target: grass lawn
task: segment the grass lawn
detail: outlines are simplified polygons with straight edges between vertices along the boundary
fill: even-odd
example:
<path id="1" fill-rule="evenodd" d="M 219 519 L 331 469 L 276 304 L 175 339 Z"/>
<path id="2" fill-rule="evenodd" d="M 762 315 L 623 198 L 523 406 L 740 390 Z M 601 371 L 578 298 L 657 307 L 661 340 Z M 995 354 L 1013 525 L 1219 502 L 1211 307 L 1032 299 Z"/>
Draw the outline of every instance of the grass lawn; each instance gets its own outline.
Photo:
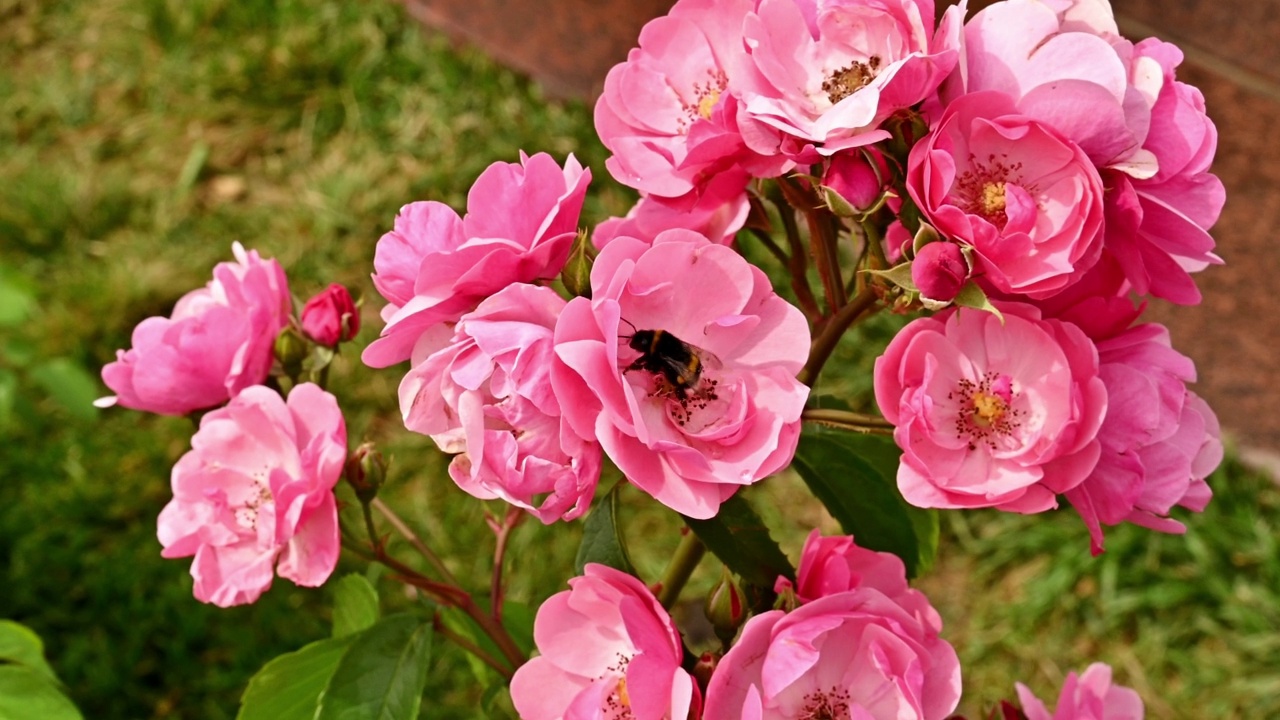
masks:
<path id="1" fill-rule="evenodd" d="M 417 29 L 393 1 L 277 0 L 0 0 L 0 301 L 0 616 L 27 623 L 43 635 L 53 664 L 88 718 L 232 718 L 246 679 L 267 659 L 329 633 L 327 593 L 280 582 L 254 606 L 221 611 L 191 599 L 187 563 L 160 559 L 154 518 L 169 497 L 168 473 L 194 431 L 189 420 L 87 409 L 85 401 L 105 392 L 95 375 L 147 315 L 166 314 L 180 294 L 203 283 L 236 239 L 282 261 L 296 294 L 306 297 L 334 280 L 369 293 L 374 244 L 404 202 L 430 197 L 461 208 L 470 181 L 493 160 L 514 160 L 519 150 L 576 154 L 595 174 L 583 224 L 626 210 L 629 193 L 610 183 L 586 106 L 545 102 L 535 85 Z M 920 585 L 940 609 L 966 672 L 966 713 L 1005 695 L 1019 678 L 1044 697 L 1055 697 L 1062 675 L 1095 659 L 1113 664 L 1119 682 L 1139 689 L 1153 718 L 1280 717 L 1280 490 L 1231 461 L 1210 481 L 1217 498 L 1181 538 L 1121 527 L 1109 534 L 1107 554 L 1091 559 L 1085 529 L 1070 511 L 1026 518 L 983 512 L 945 515 L 939 565 Z M 481 506 L 450 484 L 428 440 L 403 431 L 394 404 L 399 371 L 370 371 L 349 353 L 340 361 L 330 386 L 344 403 L 352 440 L 375 439 L 394 457 L 393 501 L 460 577 L 487 583 L 490 543 Z M 512 596 L 532 606 L 562 587 L 571 567 L 581 527 L 545 528 L 531 521 L 515 533 Z M 479 718 L 480 690 L 462 653 L 442 645 L 435 658 L 423 715 L 434 718 Z M 784 476 L 753 490 L 774 508 L 767 518 L 794 558 L 807 527 L 825 520 L 798 482 Z M 657 539 L 637 555 L 640 570 L 652 580 L 675 544 L 676 518 L 634 493 L 626 494 L 629 535 Z M 843 355 L 849 392 L 866 394 L 867 351 L 850 342 Z M 371 297 L 359 346 L 381 326 Z M 709 560 L 696 576 L 689 598 L 719 573 Z M 408 603 L 392 582 L 379 584 L 390 603 Z"/>

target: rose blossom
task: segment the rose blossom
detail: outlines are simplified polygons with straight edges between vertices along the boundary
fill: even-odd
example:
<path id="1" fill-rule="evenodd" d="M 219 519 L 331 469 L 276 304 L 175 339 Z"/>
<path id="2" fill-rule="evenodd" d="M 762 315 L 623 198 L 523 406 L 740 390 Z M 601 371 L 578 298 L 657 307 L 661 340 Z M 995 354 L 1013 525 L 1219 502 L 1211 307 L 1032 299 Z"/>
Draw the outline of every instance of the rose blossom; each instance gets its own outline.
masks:
<path id="1" fill-rule="evenodd" d="M 691 676 L 681 668 L 682 648 L 680 636 L 667 613 L 640 580 L 605 565 L 587 564 L 583 576 L 569 580 L 571 589 L 552 596 L 538 609 L 533 632 L 540 655 L 518 668 L 509 688 L 515 706 L 522 720 L 610 720 L 623 717 L 639 720 L 685 720 L 698 714 L 699 694 Z"/>
<path id="2" fill-rule="evenodd" d="M 623 218 L 614 217 L 597 224 L 590 239 L 598 250 L 616 237 L 624 236 L 650 241 L 663 231 L 674 228 L 688 229 L 703 235 L 717 244 L 730 245 L 746 221 L 750 208 L 746 185 L 749 179 L 744 172 L 725 172 L 717 175 L 709 181 L 702 195 L 691 207 L 675 206 L 656 196 L 642 197 Z"/>
<path id="3" fill-rule="evenodd" d="M 1143 720 L 1144 708 L 1142 700 L 1133 689 L 1112 684 L 1112 669 L 1104 663 L 1093 663 L 1079 676 L 1074 672 L 1069 673 L 1064 683 L 1056 709 L 1053 713 L 1021 683 L 1016 684 L 1017 694 L 1027 720 Z"/>
<path id="4" fill-rule="evenodd" d="M 791 165 L 783 158 L 763 157 L 747 149 L 737 129 L 740 104 L 733 91 L 734 68 L 741 63 L 741 23 L 752 6 L 751 0 L 678 0 L 666 16 L 649 21 L 640 32 L 638 47 L 631 50 L 626 61 L 610 69 L 594 112 L 595 126 L 602 142 L 613 154 L 605 163 L 616 181 L 651 195 L 672 198 L 700 195 L 709 179 L 737 167 L 760 177 L 776 176 Z"/>
<path id="5" fill-rule="evenodd" d="M 790 720 L 794 718 L 844 718 L 941 720 L 956 708 L 961 690 L 960 667 L 954 648 L 938 637 L 941 625 L 936 612 L 924 602 L 927 614 L 907 608 L 868 584 L 814 600 L 789 613 L 775 610 L 750 618 L 736 643 L 717 665 L 707 689 L 703 720 Z"/>
<path id="6" fill-rule="evenodd" d="M 991 91 L 965 95 L 948 105 L 934 129 L 911 149 L 906 187 L 925 216 L 943 235 L 974 248 L 975 271 L 999 291 L 1041 297 L 1054 294 L 1080 277 L 1097 259 L 1102 247 L 1103 191 L 1101 177 L 1081 149 L 1053 129 L 1018 113 L 1009 97 Z"/>
<path id="7" fill-rule="evenodd" d="M 1004 320 L 989 312 L 964 309 L 916 319 L 896 335 L 875 365 L 875 395 L 884 417 L 895 425 L 894 439 L 903 452 L 897 483 L 906 500 L 916 506 L 945 508 L 990 507 L 1023 513 L 1040 512 L 1057 506 L 1055 496 L 1079 485 L 1094 468 L 1101 450 L 1096 436 L 1107 407 L 1107 393 L 1099 376 L 1097 352 L 1088 337 L 1071 323 L 1041 319 L 1039 311 L 1025 304 L 999 304 Z"/>
<path id="8" fill-rule="evenodd" d="M 342 285 L 334 283 L 307 301 L 300 317 L 300 323 L 305 334 L 314 341 L 324 346 L 335 347 L 340 343 L 351 340 L 359 331 L 360 321 L 358 311 L 348 290 Z"/>
<path id="9" fill-rule="evenodd" d="M 949 7 L 936 34 L 931 35 L 934 15 L 933 0 L 854 0 L 847 2 L 820 2 L 816 0 L 759 0 L 742 25 L 742 37 L 750 51 L 749 68 L 739 83 L 746 112 L 742 126 L 744 139 L 753 150 L 766 155 L 784 154 L 808 163 L 817 160 L 817 152 L 829 155 L 843 149 L 865 146 L 889 136 L 878 125 L 896 111 L 919 103 L 934 92 L 956 63 L 964 6 Z"/>
<path id="10" fill-rule="evenodd" d="M 100 408 L 114 404 L 165 415 L 182 415 L 220 405 L 248 386 L 263 382 L 269 374 L 273 358 L 273 345 L 278 332 L 288 324 L 292 305 L 285 274 L 275 259 L 262 260 L 256 251 L 247 251 L 237 242 L 232 247 L 236 262 L 218 263 L 207 286 L 190 292 L 178 300 L 170 317 L 152 317 L 142 321 L 133 331 L 131 349 L 117 352 L 117 359 L 103 368 L 102 379 L 117 395 L 97 401 Z"/>
<path id="11" fill-rule="evenodd" d="M 674 229 L 659 234 L 652 244 L 631 238 L 615 238 L 599 253 L 591 273 L 592 298 L 574 298 L 562 313 L 555 332 L 557 362 L 551 378 L 566 418 L 578 435 L 595 438 L 630 481 L 672 509 L 695 518 L 710 518 L 733 492 L 786 466 L 798 443 L 799 419 L 809 389 L 794 378 L 805 363 L 810 337 L 803 315 L 774 292 L 766 276 L 733 251 L 688 230 Z M 684 356 L 645 354 L 635 348 L 635 334 L 664 332 Z"/>
<path id="12" fill-rule="evenodd" d="M 1166 516 L 1175 505 L 1201 512 L 1212 497 L 1204 478 L 1220 464 L 1223 453 L 1216 416 L 1202 400 L 1185 388 L 1196 376 L 1191 360 L 1172 349 L 1167 329 L 1157 323 L 1141 324 L 1098 343 L 1100 375 L 1109 396 L 1108 411 L 1098 434 L 1102 453 L 1097 466 L 1085 481 L 1065 494 L 1089 528 L 1094 555 L 1103 551 L 1102 524 L 1113 525 L 1126 521 L 1163 532 L 1185 533 L 1185 525 Z"/>
<path id="13" fill-rule="evenodd" d="M 463 316 L 450 332 L 444 325 L 423 335 L 414 350 L 413 366 L 400 385 L 400 402 L 406 428 L 430 436 L 443 452 L 458 453 L 449 466 L 450 477 L 466 492 L 481 499 L 499 498 L 530 511 L 545 523 L 578 517 L 588 508 L 598 480 L 601 462 L 599 445 L 578 438 L 562 420 L 560 406 L 550 384 L 553 331 L 565 301 L 549 288 L 515 283 L 483 301 L 477 309 Z"/>
<path id="14" fill-rule="evenodd" d="M 177 462 L 172 474 L 173 499 L 158 516 L 158 535 L 166 558 L 195 556 L 191 568 L 195 598 L 224 607 L 254 602 L 272 583 L 273 573 L 306 587 L 321 586 L 335 568 L 340 549 L 337 510 L 332 490 L 342 472 L 346 454 L 346 427 L 335 397 L 309 382 L 294 387 L 286 403 L 276 392 L 260 385 L 244 389 L 227 406 L 204 415 L 189 451 Z"/>
<path id="15" fill-rule="evenodd" d="M 521 163 L 493 163 L 479 176 L 468 193 L 466 217 L 460 219 L 450 207 L 438 202 L 414 202 L 402 208 L 393 230 L 377 241 L 374 284 L 389 304 L 381 311 L 387 326 L 361 357 L 371 367 L 385 367 L 407 359 L 420 335 L 435 324 L 454 321 L 492 293 L 512 283 L 552 278 L 560 272 L 570 251 L 590 175 L 571 154 L 562 168 L 545 152 L 529 157 L 521 153 Z"/>
<path id="16" fill-rule="evenodd" d="M 797 571 L 795 593 L 800 602 L 805 603 L 827 596 L 860 588 L 875 589 L 911 612 L 928 618 L 928 623 L 941 627 L 941 621 L 922 593 L 909 587 L 906 576 L 906 570 L 902 560 L 892 553 L 875 551 L 858 546 L 852 536 L 823 537 L 815 528 L 806 539 Z"/>

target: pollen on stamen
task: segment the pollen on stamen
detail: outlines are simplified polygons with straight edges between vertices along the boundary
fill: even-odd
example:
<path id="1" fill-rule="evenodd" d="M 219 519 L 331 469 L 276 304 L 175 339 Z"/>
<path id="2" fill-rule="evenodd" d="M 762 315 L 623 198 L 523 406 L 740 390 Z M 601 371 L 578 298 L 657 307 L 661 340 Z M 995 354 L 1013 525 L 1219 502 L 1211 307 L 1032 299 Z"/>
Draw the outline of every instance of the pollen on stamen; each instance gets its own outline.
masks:
<path id="1" fill-rule="evenodd" d="M 833 106 L 870 83 L 877 75 L 882 62 L 879 56 L 873 54 L 866 62 L 856 61 L 834 72 L 823 81 L 821 88 L 826 93 L 830 102 Z"/>
<path id="2" fill-rule="evenodd" d="M 685 134 L 693 123 L 701 119 L 710 119 L 719 100 L 728 83 L 727 77 L 723 71 L 716 69 L 706 69 L 706 82 L 694 82 L 692 89 L 693 100 L 682 102 L 682 108 L 684 116 L 677 119 L 677 127 L 680 134 Z"/>
<path id="3" fill-rule="evenodd" d="M 814 692 L 805 696 L 801 714 L 797 716 L 797 720 L 847 720 L 850 716 L 850 695 L 848 691 L 833 686 L 826 690 Z"/>
<path id="4" fill-rule="evenodd" d="M 984 163 L 971 153 L 969 168 L 957 178 L 953 192 L 957 206 L 969 213 L 983 217 L 998 227 L 1002 227 L 1007 223 L 1006 204 L 1006 183 L 1021 184 L 1022 162 L 1008 163 L 1005 155 L 989 154 Z"/>
<path id="5" fill-rule="evenodd" d="M 986 372 L 978 382 L 962 378 L 947 398 L 958 401 L 959 407 L 954 423 L 954 429 L 957 435 L 968 440 L 968 449 L 975 450 L 980 443 L 992 450 L 997 450 L 997 440 L 1013 435 L 1021 426 L 1021 418 L 1026 414 L 1023 410 L 1011 407 L 1017 395 L 1012 391 L 1012 382 L 1009 376 L 995 372 Z"/>

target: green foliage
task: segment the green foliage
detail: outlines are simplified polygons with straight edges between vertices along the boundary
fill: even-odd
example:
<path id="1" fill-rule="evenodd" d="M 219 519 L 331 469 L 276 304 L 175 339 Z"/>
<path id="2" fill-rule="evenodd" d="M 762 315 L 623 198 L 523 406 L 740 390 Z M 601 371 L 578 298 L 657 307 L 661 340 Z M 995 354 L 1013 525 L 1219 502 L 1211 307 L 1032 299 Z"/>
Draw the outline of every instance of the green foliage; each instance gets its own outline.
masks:
<path id="1" fill-rule="evenodd" d="M 431 652 L 432 626 L 411 614 L 401 614 L 388 617 L 355 636 L 353 642 L 338 662 L 337 667 L 320 697 L 315 720 L 412 720 L 418 717 Z"/>
<path id="2" fill-rule="evenodd" d="M 795 580 L 795 570 L 771 535 L 768 527 L 743 496 L 741 491 L 722 504 L 717 515 L 709 519 L 684 518 L 689 527 L 717 557 L 747 585 L 752 607 L 757 611 L 771 602 L 773 584 L 779 576 Z"/>
<path id="3" fill-rule="evenodd" d="M 27 720 L 34 717 L 43 720 L 81 720 L 82 716 L 74 705 L 66 696 L 60 683 L 44 658 L 42 642 L 36 634 L 21 624 L 7 620 L 0 620 L 0 720 Z"/>
<path id="4" fill-rule="evenodd" d="M 349 574 L 333 583 L 334 606 L 333 621 L 333 638 L 339 638 L 366 630 L 378 621 L 380 614 L 379 599 L 376 589 L 363 575 Z"/>
<path id="5" fill-rule="evenodd" d="M 271 660 L 251 678 L 242 698 L 237 720 L 314 720 L 321 696 L 337 669 L 340 661 L 356 639 L 353 634 L 313 642 L 296 651 L 285 654 Z"/>
<path id="6" fill-rule="evenodd" d="M 584 522 L 583 535 L 575 562 L 576 574 L 582 574 L 586 563 L 600 563 L 635 575 L 635 570 L 622 536 L 617 514 L 621 487 L 619 482 L 610 492 L 598 499 Z"/>

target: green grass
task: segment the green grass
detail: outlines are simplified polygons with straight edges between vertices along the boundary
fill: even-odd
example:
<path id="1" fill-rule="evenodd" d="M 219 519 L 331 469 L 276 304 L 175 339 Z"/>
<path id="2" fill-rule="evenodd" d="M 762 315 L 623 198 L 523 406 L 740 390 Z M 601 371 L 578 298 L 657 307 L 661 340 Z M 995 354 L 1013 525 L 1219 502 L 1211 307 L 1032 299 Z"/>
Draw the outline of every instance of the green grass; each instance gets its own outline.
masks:
<path id="1" fill-rule="evenodd" d="M 0 325 L 0 615 L 27 623 L 44 636 L 52 662 L 89 718 L 231 718 L 247 677 L 267 659 L 328 634 L 326 591 L 298 589 L 283 581 L 254 606 L 220 611 L 192 600 L 186 562 L 160 560 L 154 518 L 168 498 L 168 469 L 189 445 L 190 422 L 123 411 L 85 413 L 83 379 L 112 358 L 139 319 L 167 312 L 180 294 L 203 283 L 235 239 L 283 261 L 296 294 L 306 296 L 334 280 L 373 294 L 368 278 L 375 243 L 404 202 L 432 197 L 462 208 L 470 181 L 493 160 L 514 160 L 518 150 L 576 153 L 596 174 L 583 223 L 624 210 L 628 193 L 609 183 L 586 106 L 546 102 L 534 85 L 420 30 L 391 1 L 266 0 L 0 0 L 0 288 L 20 286 L 35 300 L 18 326 Z M 1016 678 L 1053 697 L 1064 673 L 1100 658 L 1116 665 L 1118 681 L 1139 688 L 1153 718 L 1280 716 L 1279 494 L 1271 482 L 1231 464 L 1210 481 L 1218 496 L 1183 538 L 1130 528 L 1112 531 L 1104 557 L 1091 559 L 1085 529 L 1070 512 L 1028 518 L 988 513 L 946 514 L 940 566 L 922 584 L 941 611 L 966 668 L 966 711 L 1011 692 Z M 467 499 L 447 480 L 428 440 L 403 431 L 395 409 L 396 371 L 368 371 L 349 352 L 340 360 L 331 384 L 347 411 L 352 442 L 374 439 L 395 459 L 389 496 L 456 573 L 480 589 L 488 580 L 490 543 L 481 504 Z M 578 524 L 548 528 L 529 521 L 513 537 L 512 598 L 533 605 L 564 586 L 581 532 Z M 793 559 L 808 526 L 831 523 L 793 478 L 782 477 L 752 491 Z M 471 719 L 482 695 L 459 651 L 442 648 L 431 671 L 426 716 Z M 646 539 L 635 560 L 651 581 L 676 543 L 677 518 L 630 491 L 625 494 L 628 535 Z M 827 386 L 865 400 L 870 358 L 894 327 L 892 318 L 843 344 Z M 709 586 L 719 568 L 706 561 L 687 596 Z M 384 579 L 378 584 L 389 604 L 408 604 L 398 585 Z M 379 326 L 373 301 L 365 306 L 363 344 Z"/>

